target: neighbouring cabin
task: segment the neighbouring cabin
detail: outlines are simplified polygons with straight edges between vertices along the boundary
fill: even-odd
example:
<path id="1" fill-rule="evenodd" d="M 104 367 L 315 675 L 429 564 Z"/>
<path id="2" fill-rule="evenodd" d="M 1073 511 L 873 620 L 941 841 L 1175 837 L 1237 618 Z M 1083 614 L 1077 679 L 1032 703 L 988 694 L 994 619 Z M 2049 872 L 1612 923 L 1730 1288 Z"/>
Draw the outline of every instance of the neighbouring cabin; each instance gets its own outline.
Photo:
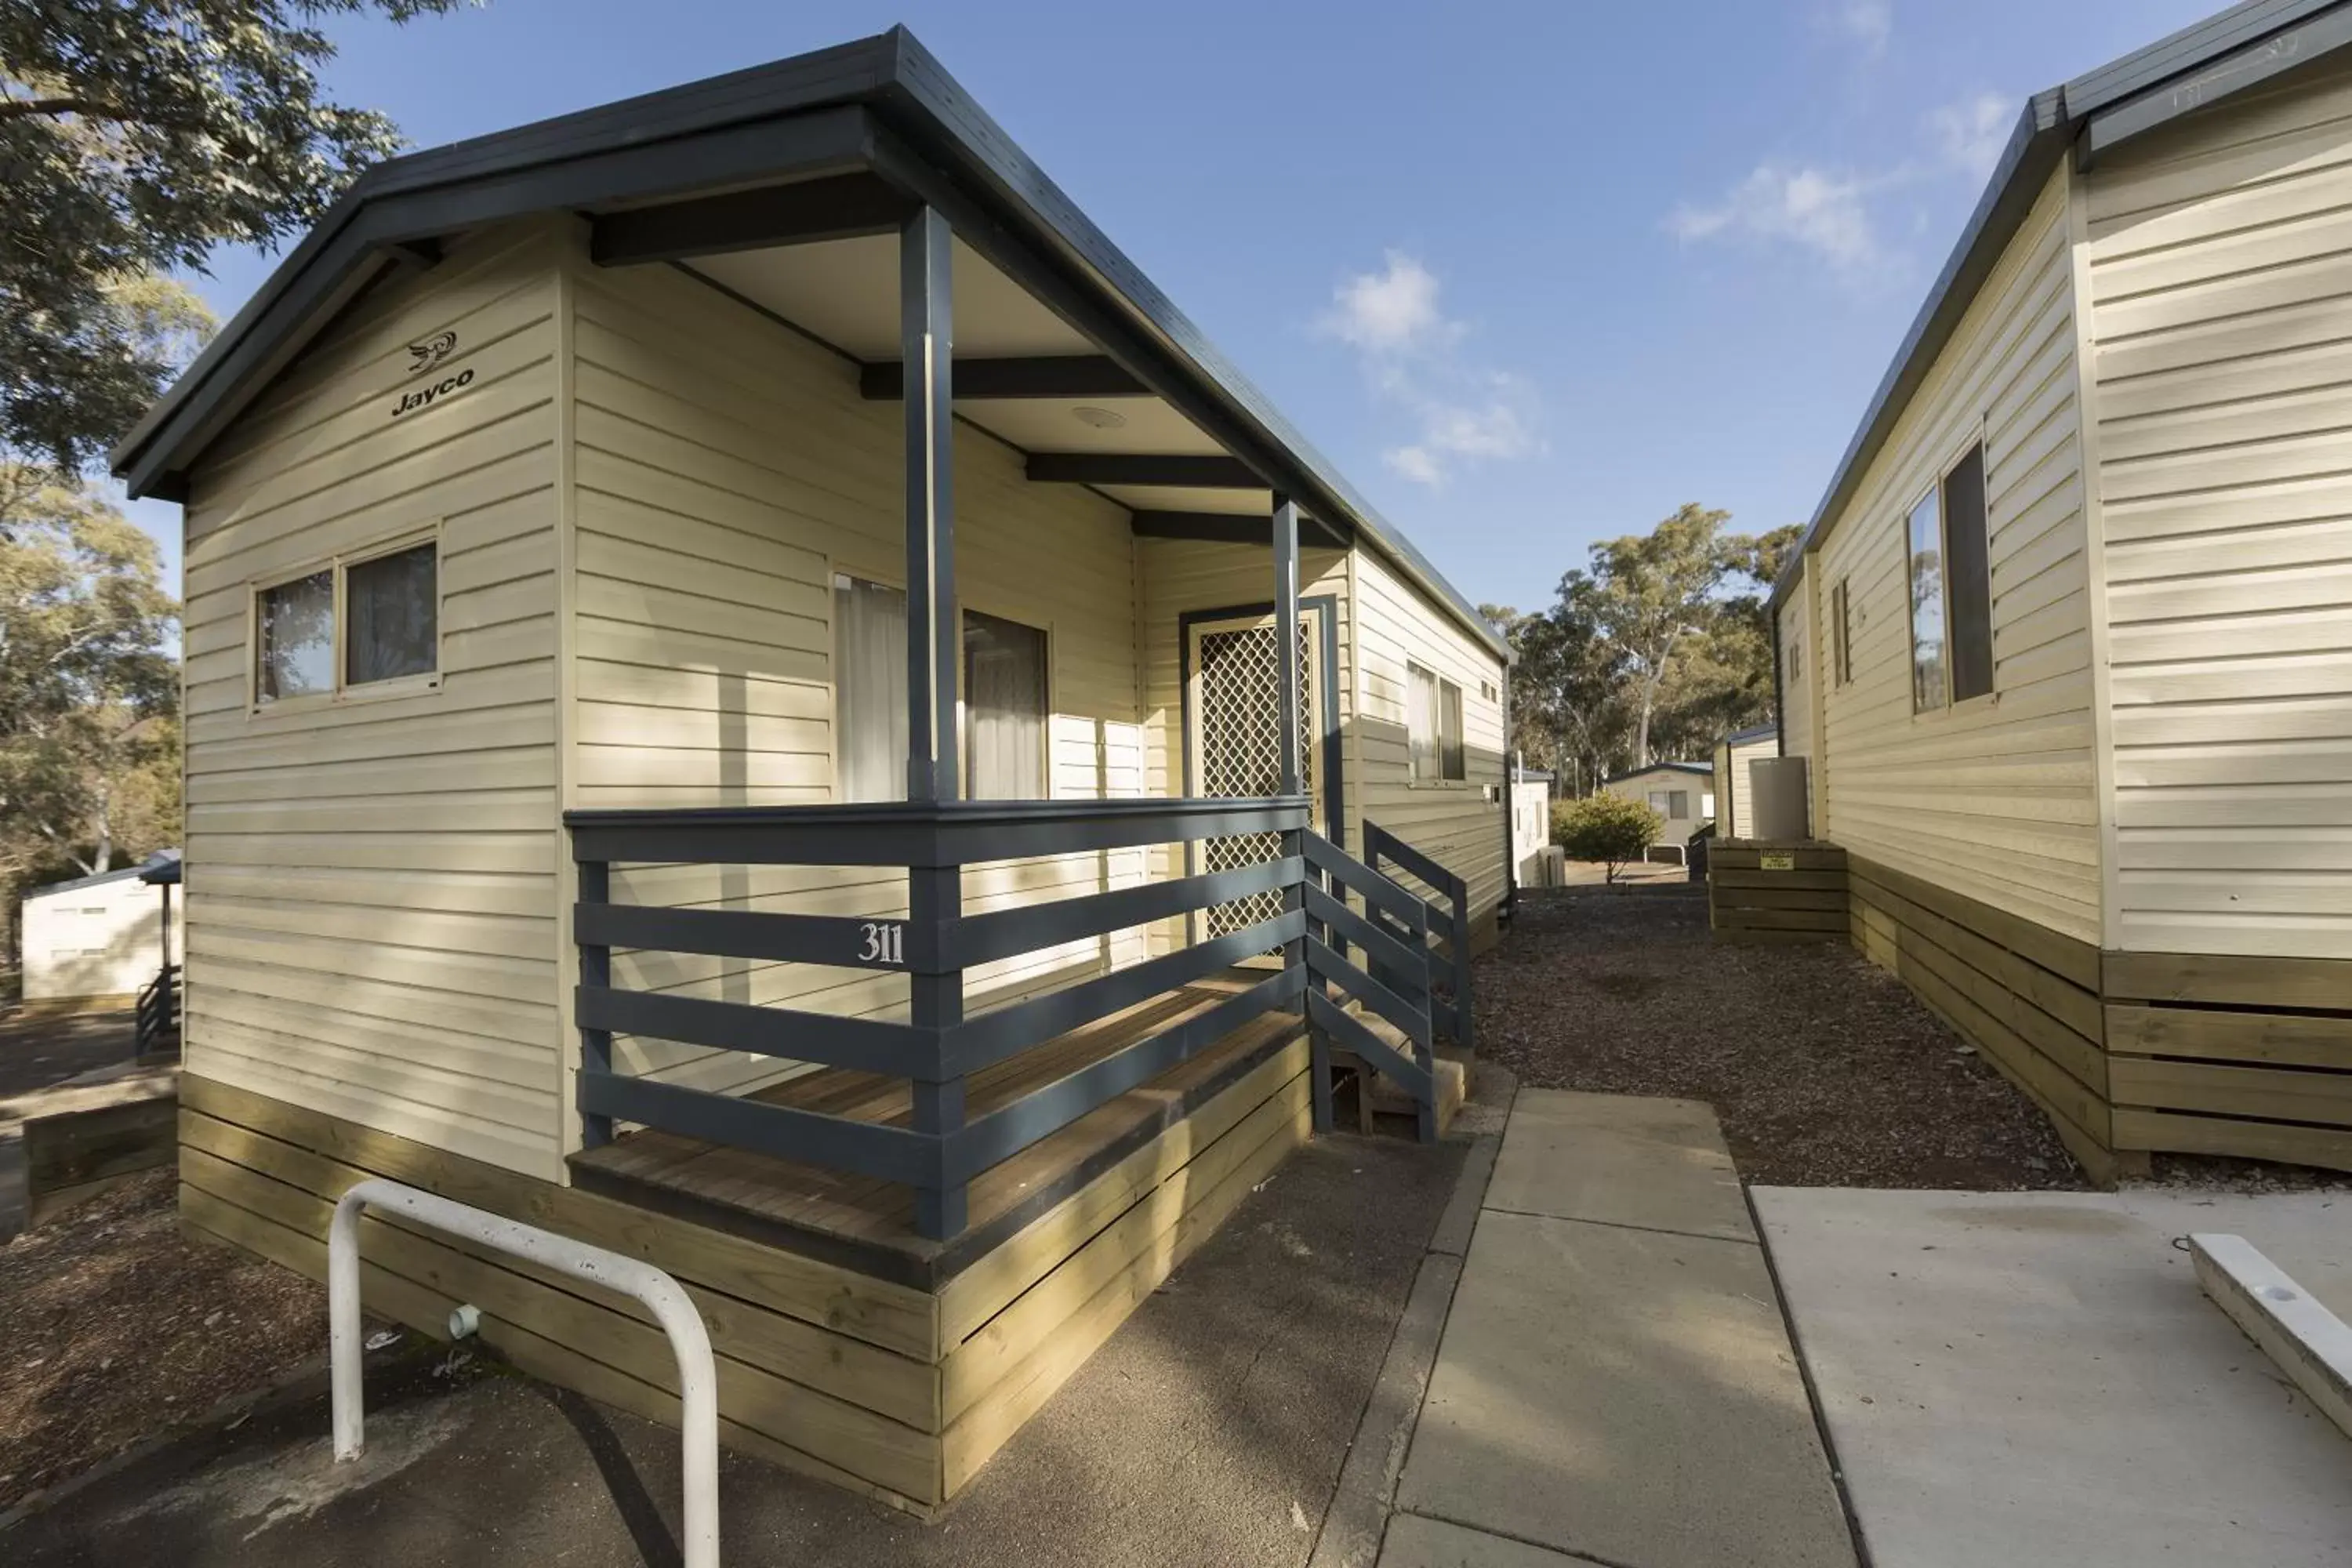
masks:
<path id="1" fill-rule="evenodd" d="M 1550 772 L 1514 766 L 1511 778 L 1512 858 L 1515 887 L 1552 885 L 1556 876 L 1552 868 L 1552 793 L 1556 780 Z"/>
<path id="2" fill-rule="evenodd" d="M 1688 839 L 1701 826 L 1715 819 L 1717 802 L 1714 770 L 1705 763 L 1665 761 L 1602 779 L 1599 789 L 1645 805 L 1657 813 L 1663 821 L 1651 858 L 1664 851 L 1679 863 L 1686 858 Z"/>
<path id="3" fill-rule="evenodd" d="M 1711 789 L 1716 805 L 1714 815 L 1718 840 L 1756 837 L 1758 832 L 1751 763 L 1757 760 L 1780 756 L 1779 727 L 1768 724 L 1733 732 L 1716 744 Z"/>
<path id="4" fill-rule="evenodd" d="M 142 877 L 145 866 L 132 865 L 107 872 L 30 889 L 21 898 L 18 926 L 23 1001 L 29 1006 L 60 1010 L 127 1005 L 177 952 L 176 931 L 172 932 L 173 952 L 167 956 L 166 894 Z"/>
<path id="5" fill-rule="evenodd" d="M 2035 1096 L 2095 1173 L 2142 1164 L 2151 1150 L 2226 1153 L 2352 1169 L 2352 483 L 2338 458 L 2341 342 L 2352 337 L 2339 199 L 2352 168 L 2352 6 L 2244 6 L 2035 98 L 1776 595 L 1788 754 L 1808 759 L 1812 832 L 1848 854 L 1853 937 Z"/>
<path id="6" fill-rule="evenodd" d="M 1511 879 L 1502 702 L 1508 648 L 1491 626 L 1330 469 L 902 32 L 389 163 L 360 183 L 116 455 L 129 487 L 185 506 L 188 843 L 183 1207 L 190 1226 L 316 1274 L 331 1200 L 362 1173 L 387 1175 L 652 1258 L 695 1289 L 718 1342 L 729 1440 L 921 1511 L 942 1503 L 1347 1092 L 1435 1137 L 1472 1045 L 1469 954 L 1492 940 Z M 462 1299 L 520 1365 L 634 1409 L 672 1412 L 667 1352 L 634 1311 L 397 1221 L 367 1223 L 369 1305 L 428 1330 Z"/>

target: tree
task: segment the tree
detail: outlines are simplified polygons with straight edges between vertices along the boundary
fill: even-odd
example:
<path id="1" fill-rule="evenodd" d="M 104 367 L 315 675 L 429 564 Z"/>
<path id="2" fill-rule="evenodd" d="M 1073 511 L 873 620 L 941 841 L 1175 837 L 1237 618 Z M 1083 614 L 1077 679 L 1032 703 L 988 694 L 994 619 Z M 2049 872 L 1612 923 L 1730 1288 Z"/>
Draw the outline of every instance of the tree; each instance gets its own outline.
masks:
<path id="1" fill-rule="evenodd" d="M 1718 535 L 1730 513 L 1686 504 L 1648 533 L 1607 541 L 1592 546 L 1593 617 L 1601 634 L 1627 659 L 1633 715 L 1633 767 L 1644 767 L 1650 762 L 1653 719 L 1679 645 L 1712 624 L 1715 596 L 1727 568 Z"/>
<path id="2" fill-rule="evenodd" d="M 212 247 L 222 243 L 276 244 L 309 226 L 362 168 L 397 147 L 394 126 L 384 116 L 325 101 L 314 74 L 336 51 L 316 25 L 329 16 L 380 12 L 397 22 L 454 7 L 450 0 L 0 0 L 0 163 L 8 183 L 6 237 L 0 240 L 0 455 L 79 473 L 135 422 L 209 325 L 199 305 L 169 274 L 202 270 Z"/>
<path id="3" fill-rule="evenodd" d="M 1646 804 L 1604 791 L 1580 800 L 1564 804 L 1555 810 L 1554 838 L 1570 858 L 1604 864 L 1604 882 L 1614 885 L 1623 864 L 1642 860 L 1664 827 L 1664 817 Z"/>
<path id="4" fill-rule="evenodd" d="M 1621 698 L 1624 663 L 1623 653 L 1603 636 L 1593 607 L 1598 585 L 1584 572 L 1573 570 L 1563 575 L 1553 606 L 1540 615 L 1521 616 L 1507 611 L 1503 626 L 1515 651 L 1512 684 L 1514 745 L 1541 764 L 1591 779 L 1605 775 L 1629 729 L 1627 713 Z"/>
<path id="5" fill-rule="evenodd" d="M 154 541 L 111 505 L 23 465 L 0 463 L 0 881 L 63 858 L 86 875 L 111 869 L 118 848 L 153 849 L 178 837 L 177 668 L 170 641 L 178 608 L 160 585 L 160 552 Z"/>

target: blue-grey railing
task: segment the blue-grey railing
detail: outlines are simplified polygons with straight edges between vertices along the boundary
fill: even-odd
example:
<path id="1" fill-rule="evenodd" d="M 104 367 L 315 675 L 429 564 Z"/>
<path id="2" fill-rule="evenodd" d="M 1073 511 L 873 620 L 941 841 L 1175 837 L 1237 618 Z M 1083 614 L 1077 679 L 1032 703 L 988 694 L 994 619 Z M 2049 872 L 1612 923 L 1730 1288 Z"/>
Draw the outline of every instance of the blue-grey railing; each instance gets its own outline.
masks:
<path id="1" fill-rule="evenodd" d="M 1438 1133 L 1427 904 L 1394 881 L 1311 833 L 1303 839 L 1307 879 L 1303 904 L 1310 924 L 1304 949 L 1309 975 L 1307 1015 L 1312 1030 L 1314 1118 L 1318 1131 L 1328 1131 L 1333 1122 L 1328 1051 L 1338 1045 L 1395 1082 L 1414 1099 L 1420 1140 L 1433 1142 Z M 1349 1001 L 1399 1030 L 1403 1048 L 1381 1035 L 1363 1017 L 1347 1010 Z M 1364 902 L 1360 914 L 1348 901 L 1351 892 Z M 1352 949 L 1364 952 L 1361 967 L 1349 957 Z M 1370 1094 L 1370 1083 L 1359 1083 L 1359 1094 Z"/>
<path id="2" fill-rule="evenodd" d="M 137 994 L 134 1020 L 134 1042 L 136 1054 L 144 1055 L 157 1048 L 167 1038 L 177 1038 L 181 1029 L 179 965 L 166 962 Z"/>
<path id="3" fill-rule="evenodd" d="M 1306 992 L 1307 799 L 995 802 L 566 814 L 580 888 L 573 917 L 582 968 L 575 1005 L 583 1051 L 577 1096 L 588 1146 L 608 1142 L 617 1120 L 913 1185 L 919 1233 L 941 1240 L 965 1228 L 967 1185 L 975 1175 L 1205 1048 L 1255 1016 L 1299 1004 Z M 614 1070 L 611 1042 L 620 1033 L 905 1077 L 913 1088 L 911 1126 L 866 1121 L 646 1079 Z M 903 867 L 908 880 L 908 915 L 871 918 L 650 906 L 612 901 L 613 866 L 680 864 Z M 908 973 L 912 1002 L 906 1021 L 856 1018 L 614 986 L 610 955 L 619 948 Z M 1275 858 L 1260 864 L 1003 910 L 962 913 L 961 868 L 983 862 L 1265 833 L 1280 835 Z M 982 963 L 1278 890 L 1282 912 L 1248 927 L 967 1019 L 964 972 Z M 967 1076 L 1081 1026 L 1276 948 L 1292 960 L 1249 988 L 984 1115 L 966 1117 Z"/>
<path id="4" fill-rule="evenodd" d="M 1364 861 L 1372 871 L 1385 875 L 1391 865 L 1444 900 L 1443 905 L 1426 904 L 1427 927 L 1419 942 L 1425 948 L 1437 944 L 1432 968 L 1439 978 L 1433 988 L 1432 1015 L 1440 1034 L 1465 1056 L 1475 1052 L 1471 955 L 1470 906 L 1465 881 L 1445 866 L 1374 824 L 1366 823 L 1364 833 Z"/>

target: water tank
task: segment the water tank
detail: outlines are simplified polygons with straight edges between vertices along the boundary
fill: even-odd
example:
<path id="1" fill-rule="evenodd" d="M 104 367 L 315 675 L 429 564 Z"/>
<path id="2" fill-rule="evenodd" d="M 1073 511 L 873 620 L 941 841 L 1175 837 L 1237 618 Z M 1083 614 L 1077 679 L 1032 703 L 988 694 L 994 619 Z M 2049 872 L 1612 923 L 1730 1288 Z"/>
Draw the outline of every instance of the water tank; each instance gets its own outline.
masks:
<path id="1" fill-rule="evenodd" d="M 1750 763 L 1752 794 L 1751 822 L 1743 826 L 1748 838 L 1769 841 L 1799 840 L 1810 837 L 1807 759 L 1801 756 L 1758 758 Z"/>

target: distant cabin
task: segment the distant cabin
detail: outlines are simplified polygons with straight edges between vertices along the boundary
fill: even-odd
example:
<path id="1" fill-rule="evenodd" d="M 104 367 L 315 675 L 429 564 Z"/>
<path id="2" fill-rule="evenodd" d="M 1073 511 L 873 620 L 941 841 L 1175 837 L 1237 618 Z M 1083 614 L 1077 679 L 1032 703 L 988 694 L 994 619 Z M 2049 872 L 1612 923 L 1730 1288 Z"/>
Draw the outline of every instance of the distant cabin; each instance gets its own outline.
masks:
<path id="1" fill-rule="evenodd" d="M 1768 724 L 1734 732 L 1717 743 L 1712 772 L 1713 795 L 1717 803 L 1716 821 L 1718 839 L 1732 839 L 1753 836 L 1753 784 L 1748 765 L 1757 759 L 1779 755 L 1779 726 Z"/>
<path id="2" fill-rule="evenodd" d="M 2095 1173 L 2144 1166 L 2151 1151 L 2207 1152 L 2352 1167 L 2352 475 L 2344 432 L 2351 363 L 2352 5 L 2245 4 L 2032 98 L 2017 121 L 1981 201 L 1869 408 L 1774 596 L 1787 754 L 1809 760 L 1811 833 L 1848 851 L 1855 939 L 2034 1095 Z"/>
<path id="3" fill-rule="evenodd" d="M 128 1005 L 163 964 L 164 893 L 142 879 L 142 865 L 135 864 L 107 872 L 34 888 L 22 896 L 19 926 L 24 1001 L 50 1005 Z"/>
<path id="4" fill-rule="evenodd" d="M 1690 835 L 1715 816 L 1717 800 L 1714 770 L 1709 764 L 1686 762 L 1664 762 L 1602 779 L 1601 790 L 1648 805 L 1664 819 L 1655 848 L 1671 849 L 1674 859 L 1683 859 Z"/>

